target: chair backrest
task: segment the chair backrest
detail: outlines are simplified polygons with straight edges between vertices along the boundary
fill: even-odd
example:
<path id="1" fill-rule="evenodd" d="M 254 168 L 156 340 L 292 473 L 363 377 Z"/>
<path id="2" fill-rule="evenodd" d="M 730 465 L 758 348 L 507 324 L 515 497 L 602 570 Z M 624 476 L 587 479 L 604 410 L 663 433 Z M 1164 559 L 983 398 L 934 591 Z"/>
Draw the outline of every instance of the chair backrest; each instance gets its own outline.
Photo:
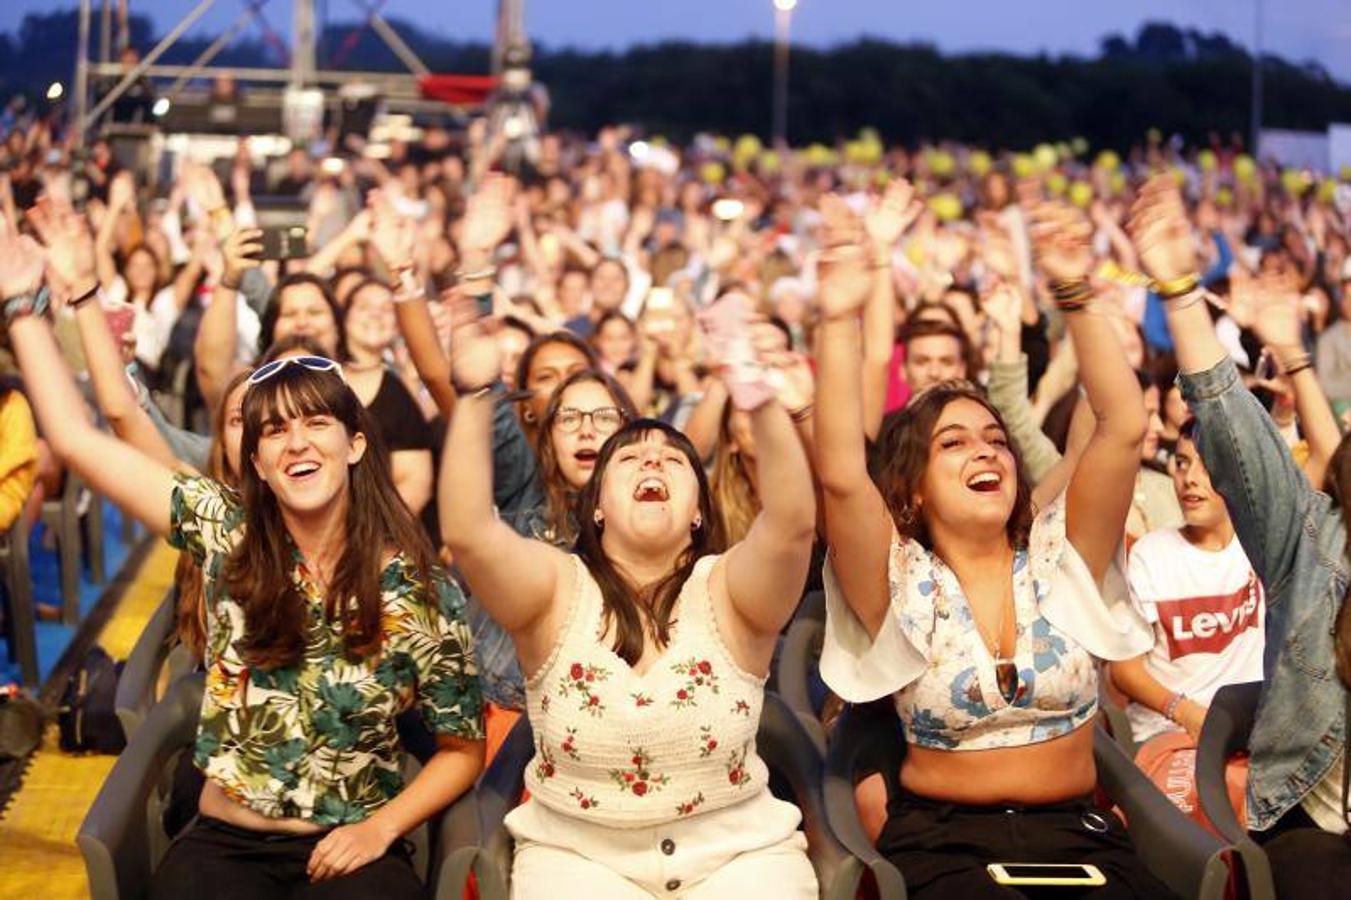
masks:
<path id="1" fill-rule="evenodd" d="M 151 616 L 133 648 L 119 678 L 114 704 L 126 738 L 130 740 L 156 702 L 156 691 L 161 670 L 174 644 L 178 590 L 171 588 Z"/>
<path id="2" fill-rule="evenodd" d="M 1126 754 L 1122 748 L 1103 728 L 1094 727 L 1094 754 L 1099 787 L 1122 812 L 1137 855 L 1148 870 L 1181 896 L 1218 900 L 1225 897 L 1231 874 L 1226 859 L 1234 847 L 1218 839 L 1180 811 Z"/>

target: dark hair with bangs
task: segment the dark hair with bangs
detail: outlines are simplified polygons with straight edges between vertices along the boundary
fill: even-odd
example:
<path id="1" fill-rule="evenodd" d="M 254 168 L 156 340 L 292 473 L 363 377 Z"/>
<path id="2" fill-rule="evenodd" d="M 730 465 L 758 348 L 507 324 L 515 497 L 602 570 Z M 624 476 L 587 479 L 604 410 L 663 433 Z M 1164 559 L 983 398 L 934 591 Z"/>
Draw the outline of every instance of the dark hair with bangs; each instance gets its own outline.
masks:
<path id="1" fill-rule="evenodd" d="M 586 369 L 574 373 L 563 380 L 553 391 L 536 436 L 536 454 L 547 503 L 546 516 L 550 539 L 561 544 L 571 544 L 576 537 L 576 527 L 572 520 L 572 505 L 577 493 L 562 476 L 552 436 L 552 427 L 562 405 L 563 394 L 573 385 L 583 383 L 596 383 L 606 389 L 616 406 L 623 411 L 627 423 L 637 418 L 637 412 L 627 391 L 617 380 L 600 370 Z"/>
<path id="2" fill-rule="evenodd" d="M 872 475 L 901 537 L 917 541 L 927 549 L 932 549 L 932 542 L 922 510 L 913 502 L 927 468 L 934 431 L 944 409 L 952 402 L 965 399 L 978 403 L 992 415 L 1001 429 L 1007 430 L 1003 417 L 984 395 L 967 381 L 947 381 L 934 385 L 913 398 L 902 411 L 885 418 L 871 459 Z M 1013 511 L 1006 526 L 1011 546 L 1021 549 L 1027 545 L 1034 516 L 1031 485 L 1015 447 L 1010 442 L 1009 449 L 1014 458 L 1017 483 Z"/>
<path id="3" fill-rule="evenodd" d="M 335 323 L 336 336 L 335 361 L 345 361 L 346 341 L 344 315 L 328 281 L 310 273 L 300 272 L 288 275 L 281 279 L 274 288 L 261 317 L 258 350 L 260 357 L 274 342 L 276 325 L 280 315 L 283 297 L 288 289 L 301 285 L 310 285 L 318 289 L 331 312 Z"/>
<path id="4" fill-rule="evenodd" d="M 603 600 L 603 622 L 607 629 L 612 618 L 616 625 L 614 652 L 631 665 L 635 665 L 642 655 L 649 632 L 662 647 L 669 643 L 672 612 L 684 585 L 700 558 L 725 550 L 725 544 L 706 475 L 696 450 L 685 435 L 668 424 L 652 419 L 637 419 L 627 424 L 608 439 L 602 447 L 592 477 L 578 497 L 576 516 L 578 535 L 575 550 L 599 585 Z M 681 450 L 697 480 L 701 526 L 691 530 L 691 542 L 678 558 L 674 570 L 653 584 L 632 585 L 605 554 L 602 544 L 603 526 L 596 524 L 594 517 L 608 465 L 618 450 L 643 441 L 654 432 L 662 434 L 669 445 Z"/>
<path id="5" fill-rule="evenodd" d="M 244 534 L 224 566 L 223 586 L 243 608 L 246 628 L 240 652 L 248 665 L 269 669 L 297 664 L 305 648 L 306 600 L 290 579 L 294 544 L 286 529 L 277 498 L 252 465 L 266 423 L 302 416 L 327 415 L 337 419 L 349 436 L 364 433 L 367 447 L 360 461 L 350 466 L 345 527 L 346 542 L 324 601 L 328 620 L 340 619 L 345 651 L 352 658 L 365 658 L 380 650 L 382 604 L 380 583 L 386 549 L 393 547 L 407 558 L 420 581 L 426 582 L 435 556 L 425 534 L 397 494 L 379 429 L 350 388 L 335 372 L 316 372 L 299 365 L 287 365 L 266 380 L 246 389 L 243 407 L 240 485 L 245 513 Z"/>

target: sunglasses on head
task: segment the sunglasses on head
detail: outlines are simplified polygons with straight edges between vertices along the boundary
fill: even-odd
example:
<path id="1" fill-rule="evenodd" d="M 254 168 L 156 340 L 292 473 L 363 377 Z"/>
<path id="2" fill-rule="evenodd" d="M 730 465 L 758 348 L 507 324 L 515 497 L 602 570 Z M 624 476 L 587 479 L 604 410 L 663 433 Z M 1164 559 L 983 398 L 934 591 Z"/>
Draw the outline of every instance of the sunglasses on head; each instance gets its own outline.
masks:
<path id="1" fill-rule="evenodd" d="M 261 383 L 274 376 L 289 364 L 295 364 L 314 372 L 335 372 L 339 378 L 346 381 L 340 364 L 332 360 L 322 357 L 306 355 L 280 358 L 259 367 L 253 371 L 246 381 L 246 385 L 251 387 Z"/>

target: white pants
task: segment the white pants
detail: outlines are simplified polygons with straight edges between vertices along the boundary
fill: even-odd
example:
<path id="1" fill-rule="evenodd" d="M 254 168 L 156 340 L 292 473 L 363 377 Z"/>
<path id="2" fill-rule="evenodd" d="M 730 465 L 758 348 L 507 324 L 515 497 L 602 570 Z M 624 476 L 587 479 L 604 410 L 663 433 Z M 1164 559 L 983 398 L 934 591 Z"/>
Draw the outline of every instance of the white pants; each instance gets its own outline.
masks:
<path id="1" fill-rule="evenodd" d="M 797 828 L 802 816 L 797 807 L 774 798 L 767 788 L 756 797 L 730 807 L 651 828 L 622 829 L 594 824 L 553 810 L 532 799 L 508 814 L 505 824 L 515 841 L 511 896 L 516 900 L 557 900 L 567 888 L 583 888 L 586 900 L 650 900 L 655 897 L 700 900 L 761 897 L 770 887 L 777 900 L 816 900 L 818 883 L 806 854 L 806 838 Z"/>

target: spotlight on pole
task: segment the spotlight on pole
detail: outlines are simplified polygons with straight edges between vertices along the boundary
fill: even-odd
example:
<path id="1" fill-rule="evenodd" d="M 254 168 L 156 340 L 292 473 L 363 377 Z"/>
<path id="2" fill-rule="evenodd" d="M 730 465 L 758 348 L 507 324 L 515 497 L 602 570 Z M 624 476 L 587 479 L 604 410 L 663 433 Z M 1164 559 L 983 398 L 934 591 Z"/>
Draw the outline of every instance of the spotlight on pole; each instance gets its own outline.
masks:
<path id="1" fill-rule="evenodd" d="M 54 102 L 60 100 L 64 94 L 64 85 L 59 81 L 54 81 L 49 86 L 46 92 L 46 97 L 48 101 Z"/>
<path id="2" fill-rule="evenodd" d="M 782 12 L 791 12 L 797 7 L 797 0 L 773 0 L 774 6 L 776 9 Z"/>
<path id="3" fill-rule="evenodd" d="M 172 105 L 168 97 L 160 97 L 154 101 L 151 110 L 154 117 L 159 118 L 163 118 L 169 111 Z"/>

